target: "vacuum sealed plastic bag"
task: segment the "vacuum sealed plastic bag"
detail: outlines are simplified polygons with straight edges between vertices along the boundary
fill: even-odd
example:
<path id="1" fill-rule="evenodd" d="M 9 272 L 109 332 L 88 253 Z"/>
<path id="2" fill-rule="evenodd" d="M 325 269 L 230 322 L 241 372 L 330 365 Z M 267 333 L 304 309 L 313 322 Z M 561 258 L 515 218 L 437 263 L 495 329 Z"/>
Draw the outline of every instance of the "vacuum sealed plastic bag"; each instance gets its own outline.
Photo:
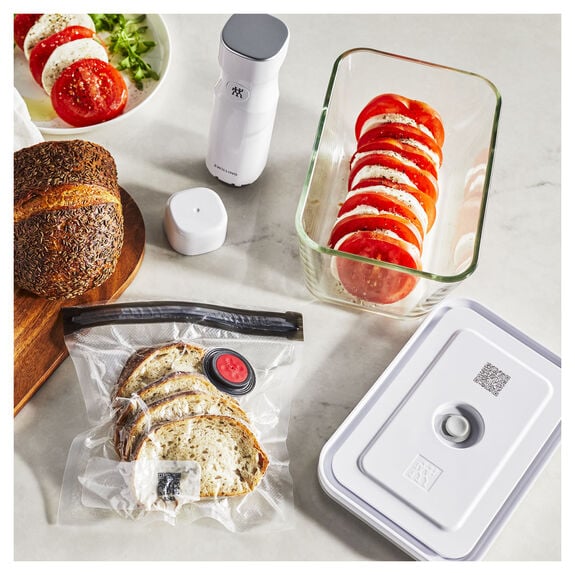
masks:
<path id="1" fill-rule="evenodd" d="M 245 310 L 186 302 L 139 302 L 71 307 L 62 309 L 66 345 L 76 368 L 87 411 L 87 430 L 73 440 L 64 475 L 58 519 L 61 524 L 78 524 L 116 515 L 132 519 L 163 519 L 172 523 L 212 517 L 234 532 L 265 525 L 266 529 L 290 527 L 293 509 L 292 487 L 286 443 L 292 385 L 298 366 L 303 330 L 302 316 L 298 313 Z"/>

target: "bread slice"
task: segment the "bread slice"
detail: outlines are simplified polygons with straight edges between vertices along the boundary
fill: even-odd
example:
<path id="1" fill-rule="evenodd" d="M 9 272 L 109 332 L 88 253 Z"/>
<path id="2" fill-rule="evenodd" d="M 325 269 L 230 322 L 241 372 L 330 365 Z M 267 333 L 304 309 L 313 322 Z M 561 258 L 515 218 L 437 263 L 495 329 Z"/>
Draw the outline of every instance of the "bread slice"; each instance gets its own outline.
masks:
<path id="1" fill-rule="evenodd" d="M 169 344 L 141 349 L 135 352 L 128 360 L 119 378 L 116 388 L 116 397 L 129 397 L 147 385 L 171 372 L 179 371 L 194 372 L 202 372 L 202 360 L 205 352 L 204 348 L 183 342 L 175 342 Z"/>
<path id="2" fill-rule="evenodd" d="M 254 490 L 262 479 L 270 461 L 253 433 L 238 419 L 223 415 L 199 415 L 160 424 L 141 440 L 134 450 L 134 460 L 194 460 L 201 466 L 200 498 L 244 495 Z"/>
<path id="3" fill-rule="evenodd" d="M 114 437 L 114 441 L 118 455 L 123 458 L 124 449 L 123 445 L 126 439 L 125 429 L 130 427 L 132 421 L 148 406 L 174 394 L 184 392 L 192 392 L 208 394 L 217 398 L 224 396 L 233 402 L 237 404 L 236 400 L 220 391 L 201 373 L 197 373 L 177 371 L 169 373 L 147 385 L 133 394 L 129 402 L 126 398 L 116 399 L 115 405 L 117 410 Z"/>
<path id="4" fill-rule="evenodd" d="M 147 409 L 138 412 L 122 430 L 120 434 L 122 451 L 121 457 L 126 460 L 130 460 L 133 446 L 137 444 L 143 435 L 149 432 L 152 427 L 157 424 L 196 415 L 210 414 L 217 415 L 225 415 L 237 418 L 249 425 L 249 418 L 243 409 L 231 398 L 224 394 L 200 393 L 192 391 L 186 391 L 167 396 L 149 405 Z"/>
<path id="5" fill-rule="evenodd" d="M 137 393 L 138 398 L 147 405 L 151 404 L 173 394 L 187 391 L 191 391 L 218 396 L 224 395 L 232 399 L 231 397 L 218 390 L 209 380 L 204 374 L 178 371 L 168 374 L 154 381 L 143 388 Z"/>

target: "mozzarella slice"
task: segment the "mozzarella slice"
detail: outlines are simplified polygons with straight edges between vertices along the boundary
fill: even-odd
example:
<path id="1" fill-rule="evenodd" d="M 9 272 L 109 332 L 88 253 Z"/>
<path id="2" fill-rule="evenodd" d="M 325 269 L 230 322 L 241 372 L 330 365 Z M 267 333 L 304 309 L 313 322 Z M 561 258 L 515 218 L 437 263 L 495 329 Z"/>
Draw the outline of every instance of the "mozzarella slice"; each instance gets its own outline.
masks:
<path id="1" fill-rule="evenodd" d="M 42 75 L 42 83 L 46 92 L 50 95 L 54 84 L 64 69 L 79 60 L 88 58 L 108 61 L 108 55 L 106 49 L 97 41 L 91 38 L 82 38 L 64 44 L 57 47 L 52 53 L 45 64 Z"/>
<path id="2" fill-rule="evenodd" d="M 358 183 L 365 179 L 385 178 L 397 183 L 411 186 L 412 187 L 417 187 L 415 183 L 409 178 L 405 172 L 392 168 L 376 164 L 364 166 L 358 170 L 354 177 L 350 187 L 355 188 Z"/>
<path id="3" fill-rule="evenodd" d="M 427 146 L 426 146 L 419 141 L 414 139 L 407 138 L 397 140 L 401 143 L 405 143 L 413 146 L 419 149 L 427 155 L 435 166 L 438 172 L 441 165 L 440 157 L 435 153 Z"/>
<path id="4" fill-rule="evenodd" d="M 380 192 L 395 198 L 401 203 L 407 206 L 419 221 L 423 230 L 428 230 L 428 218 L 426 212 L 418 201 L 410 194 L 402 190 L 382 185 L 360 188 L 350 191 L 346 197 L 346 199 L 352 196 L 363 193 L 375 193 Z M 345 215 L 344 213 L 341 217 Z"/>
<path id="5" fill-rule="evenodd" d="M 398 214 L 385 210 L 379 210 L 372 206 L 364 205 L 360 205 L 355 208 L 345 213 L 337 218 L 334 227 L 340 222 L 348 217 L 359 215 L 367 215 L 376 216 L 378 215 L 385 216 L 383 215 L 398 216 Z M 419 231 L 416 226 L 403 216 L 399 215 L 403 219 L 403 223 L 411 232 L 416 238 L 419 246 L 423 246 L 423 239 Z M 385 231 L 381 229 L 377 231 Z"/>
<path id="6" fill-rule="evenodd" d="M 418 168 L 418 165 L 414 162 L 408 159 L 404 156 L 397 152 L 388 150 L 372 150 L 364 152 L 356 152 L 352 158 L 350 169 L 353 170 L 357 161 L 368 156 L 373 155 L 384 155 L 395 159 L 400 161 L 406 165 L 411 167 Z"/>
<path id="7" fill-rule="evenodd" d="M 373 230 L 383 235 L 405 243 L 406 251 L 408 251 L 416 261 L 420 258 L 415 247 L 404 240 L 398 235 L 394 232 L 390 230 L 384 229 L 379 230 Z M 339 250 L 342 244 L 355 234 L 358 231 L 356 230 L 345 235 L 337 242 L 334 248 L 335 250 Z"/>
<path id="8" fill-rule="evenodd" d="M 419 124 L 411 118 L 402 114 L 391 113 L 387 114 L 383 114 L 370 117 L 366 121 L 362 127 L 360 136 L 364 134 L 369 130 L 381 124 L 388 123 L 399 123 L 408 125 L 419 129 L 431 138 L 435 139 L 432 132 L 423 124 Z"/>
<path id="9" fill-rule="evenodd" d="M 55 33 L 60 31 L 67 27 L 76 25 L 85 27 L 95 31 L 95 25 L 91 18 L 88 14 L 44 14 L 32 25 L 25 38 L 23 48 L 27 60 L 29 60 L 31 50 L 41 41 Z"/>

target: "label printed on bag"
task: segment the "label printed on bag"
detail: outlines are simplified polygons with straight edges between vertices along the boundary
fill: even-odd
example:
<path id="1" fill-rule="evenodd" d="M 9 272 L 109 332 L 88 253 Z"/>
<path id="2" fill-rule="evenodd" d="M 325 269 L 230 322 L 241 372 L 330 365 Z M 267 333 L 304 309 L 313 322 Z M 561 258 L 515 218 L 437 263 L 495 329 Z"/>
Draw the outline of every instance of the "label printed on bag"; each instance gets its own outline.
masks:
<path id="1" fill-rule="evenodd" d="M 181 495 L 180 482 L 182 474 L 179 472 L 158 472 L 157 490 L 157 494 L 160 499 L 167 501 L 175 501 L 177 496 Z"/>
<path id="2" fill-rule="evenodd" d="M 137 503 L 147 509 L 152 509 L 172 501 L 176 506 L 199 500 L 201 471 L 200 465 L 194 461 L 146 460 L 134 461 L 131 476 L 131 481 Z"/>

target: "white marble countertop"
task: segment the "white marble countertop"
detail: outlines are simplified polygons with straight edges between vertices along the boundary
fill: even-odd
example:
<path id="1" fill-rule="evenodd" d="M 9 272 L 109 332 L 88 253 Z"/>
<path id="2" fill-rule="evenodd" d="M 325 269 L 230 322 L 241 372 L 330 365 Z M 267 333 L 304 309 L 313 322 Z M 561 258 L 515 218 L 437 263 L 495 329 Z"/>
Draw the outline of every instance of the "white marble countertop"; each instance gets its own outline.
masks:
<path id="1" fill-rule="evenodd" d="M 346 49 L 361 45 L 472 71 L 489 78 L 499 89 L 503 100 L 492 182 L 478 270 L 452 293 L 476 299 L 560 356 L 561 351 L 560 170 L 560 16 L 532 15 L 280 15 L 291 31 L 289 53 L 280 74 L 280 101 L 268 165 L 262 177 L 252 186 L 235 190 L 211 178 L 204 165 L 213 88 L 218 76 L 217 53 L 220 30 L 229 15 L 169 15 L 165 16 L 173 43 L 173 65 L 162 89 L 140 113 L 114 127 L 102 127 L 82 136 L 108 147 L 117 161 L 120 184 L 128 190 L 142 211 L 146 227 L 146 252 L 140 271 L 121 299 L 180 299 L 302 312 L 305 320 L 305 358 L 295 386 L 287 444 L 294 486 L 295 514 L 292 530 L 266 534 L 232 534 L 215 523 L 201 522 L 173 527 L 163 523 L 143 524 L 115 518 L 93 526 L 65 527 L 55 524 L 63 470 L 72 439 L 85 428 L 84 405 L 71 359 L 67 359 L 15 418 L 14 559 L 19 560 L 408 560 L 407 556 L 326 496 L 317 481 L 317 462 L 322 446 L 403 346 L 419 324 L 414 321 L 398 321 L 352 311 L 316 301 L 304 286 L 294 221 L 330 71 L 335 58 Z M 561 458 L 558 450 L 486 555 L 488 560 L 558 560 L 561 556 Z M 170 194 L 194 186 L 209 186 L 221 196 L 230 217 L 225 246 L 206 256 L 184 257 L 171 250 L 161 228 L 165 204 Z"/>

